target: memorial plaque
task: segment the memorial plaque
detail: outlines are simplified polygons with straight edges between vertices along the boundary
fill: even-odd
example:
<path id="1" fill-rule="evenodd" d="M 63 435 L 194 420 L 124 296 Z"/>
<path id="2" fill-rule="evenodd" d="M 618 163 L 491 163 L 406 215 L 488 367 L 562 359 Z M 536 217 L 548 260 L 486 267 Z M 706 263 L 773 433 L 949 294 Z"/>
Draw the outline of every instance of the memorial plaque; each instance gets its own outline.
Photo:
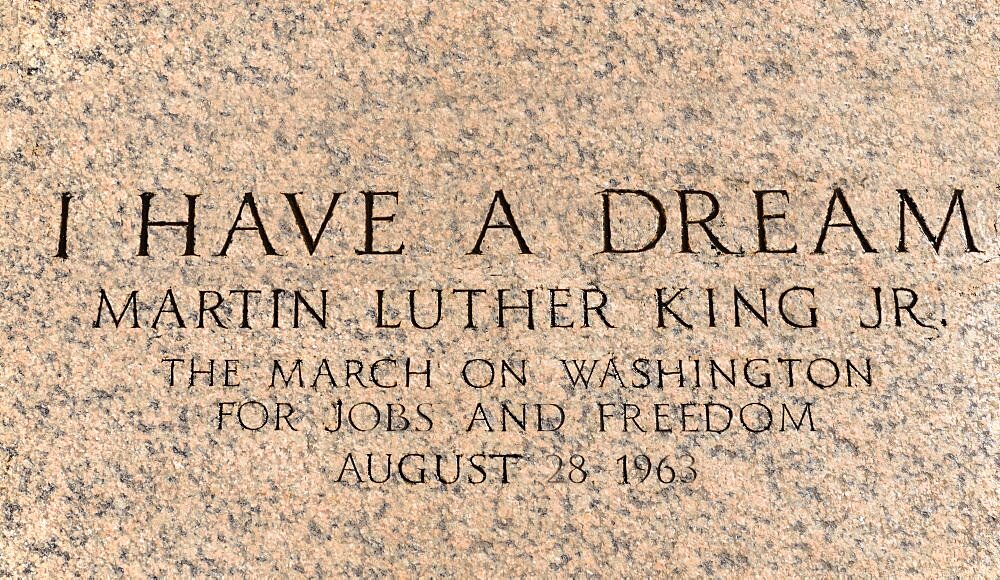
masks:
<path id="1" fill-rule="evenodd" d="M 483 3 L 71 3 L 9 0 L 0 7 L 0 253 L 0 576 L 498 577 L 993 576 L 1000 570 L 999 438 L 1000 162 L 1000 40 L 996 9 L 981 3 L 569 3 L 530 7 Z"/>

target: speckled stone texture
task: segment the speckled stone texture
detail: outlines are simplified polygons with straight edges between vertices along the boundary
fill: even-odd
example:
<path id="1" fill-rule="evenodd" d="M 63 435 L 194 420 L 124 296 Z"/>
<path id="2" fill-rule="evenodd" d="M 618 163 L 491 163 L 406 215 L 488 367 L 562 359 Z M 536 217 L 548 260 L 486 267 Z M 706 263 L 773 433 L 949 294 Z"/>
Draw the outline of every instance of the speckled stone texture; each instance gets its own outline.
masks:
<path id="1" fill-rule="evenodd" d="M 209 575 L 408 576 L 996 575 L 1000 566 L 998 230 L 1000 41 L 996 7 L 987 2 L 555 3 L 544 9 L 486 3 L 60 2 L 1 0 L 0 33 L 0 575 L 165 576 Z M 593 287 L 608 291 L 615 328 L 465 328 L 454 322 L 430 331 L 374 329 L 374 290 Z M 776 388 L 568 389 L 557 358 L 872 358 L 873 383 L 820 390 L 803 382 Z M 100 287 L 119 293 L 137 288 L 154 310 L 171 287 L 188 321 L 201 289 L 329 289 L 328 329 L 93 328 Z M 813 403 L 816 432 L 601 433 L 593 427 L 597 402 Z M 778 324 L 655 329 L 654 288 L 780 288 L 815 286 L 822 317 L 819 329 L 797 330 Z M 526 453 L 537 459 L 514 483 L 453 486 L 337 483 L 344 455 L 350 453 Z M 442 367 L 432 389 L 270 388 L 271 360 L 375 359 L 387 356 L 430 358 Z M 732 246 L 755 247 L 753 189 L 788 189 L 787 220 L 773 225 L 775 244 L 798 243 L 798 255 L 717 256 L 699 230 L 695 255 L 678 253 L 677 188 L 714 191 L 723 207 L 715 230 Z M 601 256 L 601 190 L 609 187 L 647 190 L 663 200 L 670 226 L 658 248 L 639 255 Z M 327 434 L 322 428 L 337 400 L 432 404 L 436 423 L 431 432 Z M 897 254 L 898 188 L 909 188 L 936 232 L 955 188 L 962 188 L 980 253 L 967 254 L 956 221 L 938 255 L 910 224 L 911 253 Z M 464 433 L 473 405 L 501 401 L 561 403 L 570 417 L 561 433 Z M 936 327 L 860 329 L 857 320 L 872 286 L 913 288 Z M 162 219 L 184 217 L 184 194 L 199 194 L 198 257 L 182 257 L 182 233 L 154 233 L 149 258 L 136 257 L 141 192 L 157 192 L 154 213 Z M 617 455 L 695 456 L 699 479 L 689 485 L 618 485 L 614 479 Z M 217 430 L 217 402 L 251 399 L 295 405 L 299 432 Z M 362 189 L 399 191 L 395 222 L 379 226 L 378 243 L 406 242 L 403 256 L 361 256 Z M 162 358 L 241 359 L 240 387 L 167 385 Z M 462 360 L 478 357 L 529 360 L 529 385 L 473 390 L 459 381 Z M 843 189 L 877 253 L 865 254 L 848 231 L 832 233 L 826 255 L 811 255 L 834 186 Z M 467 256 L 496 189 L 503 189 L 534 254 L 521 256 L 510 234 L 490 232 L 483 256 Z M 315 257 L 307 255 L 281 192 L 300 192 L 312 226 L 336 190 L 345 193 Z M 266 256 L 252 232 L 238 234 L 228 257 L 216 257 L 244 193 L 253 191 L 279 256 Z M 548 484 L 549 453 L 585 455 L 593 473 L 585 484 Z M 55 259 L 61 192 L 73 193 L 68 260 Z M 651 223 L 624 218 L 618 230 L 640 238 Z"/>

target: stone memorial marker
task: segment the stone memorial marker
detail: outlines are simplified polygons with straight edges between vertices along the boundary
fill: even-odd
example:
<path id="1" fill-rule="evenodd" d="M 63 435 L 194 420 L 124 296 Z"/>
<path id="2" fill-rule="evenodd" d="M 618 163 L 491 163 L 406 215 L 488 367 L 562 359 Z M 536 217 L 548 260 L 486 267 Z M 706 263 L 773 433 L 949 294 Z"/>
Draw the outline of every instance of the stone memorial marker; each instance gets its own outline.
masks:
<path id="1" fill-rule="evenodd" d="M 1000 76 L 998 10 L 988 3 L 869 2 L 477 3 L 140 2 L 4 0 L 0 19 L 0 576 L 498 577 L 994 576 L 1000 573 L 1000 282 Z"/>

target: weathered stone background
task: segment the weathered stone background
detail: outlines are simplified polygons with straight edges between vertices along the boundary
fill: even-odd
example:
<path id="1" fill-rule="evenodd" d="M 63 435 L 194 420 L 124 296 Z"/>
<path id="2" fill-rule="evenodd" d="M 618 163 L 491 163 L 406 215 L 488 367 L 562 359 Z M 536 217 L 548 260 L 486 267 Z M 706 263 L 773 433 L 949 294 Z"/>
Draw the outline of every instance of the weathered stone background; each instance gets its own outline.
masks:
<path id="1" fill-rule="evenodd" d="M 0 297 L 0 575 L 86 575 L 559 575 L 996 574 L 1000 561 L 998 481 L 998 201 L 1000 42 L 996 7 L 979 2 L 563 3 L 542 9 L 471 3 L 48 2 L 5 0 L 0 8 Z M 783 392 L 623 393 L 630 401 L 816 401 L 818 433 L 612 436 L 569 426 L 565 435 L 460 435 L 457 416 L 430 434 L 326 436 L 319 430 L 328 403 L 338 397 L 459 405 L 479 400 L 565 401 L 576 412 L 618 393 L 565 393 L 551 364 L 524 390 L 476 393 L 444 380 L 432 393 L 270 392 L 263 371 L 237 389 L 164 387 L 161 357 L 235 357 L 265 363 L 273 357 L 432 356 L 451 370 L 466 357 L 608 356 L 872 356 L 877 370 L 873 388 Z M 724 203 L 725 240 L 752 243 L 752 189 L 784 187 L 793 194 L 782 236 L 807 249 L 814 241 L 832 186 L 842 186 L 880 251 L 896 243 L 896 187 L 910 188 L 936 227 L 954 188 L 964 188 L 983 254 L 963 255 L 960 237 L 950 238 L 939 256 L 917 238 L 911 254 L 861 255 L 848 236 L 838 235 L 826 256 L 679 256 L 674 226 L 655 251 L 636 256 L 593 256 L 599 248 L 599 190 L 610 186 L 648 189 L 670 203 L 676 187 L 716 191 Z M 506 487 L 354 486 L 336 483 L 331 458 L 348 451 L 477 451 L 500 448 L 537 454 L 582 452 L 612 462 L 623 451 L 696 455 L 701 478 L 688 487 L 557 486 L 528 481 Z M 616 293 L 617 330 L 370 332 L 373 288 L 592 286 Z M 90 327 L 100 287 L 189 293 L 199 288 L 330 288 L 335 322 L 328 331 L 119 330 Z M 630 300 L 658 286 L 797 285 L 818 286 L 829 318 L 817 332 L 755 327 L 678 333 L 652 331 L 650 314 Z M 405 257 L 357 257 L 359 201 L 350 194 L 323 244 L 322 258 L 306 257 L 278 191 L 314 193 L 313 216 L 331 191 L 399 190 L 401 203 L 394 232 L 408 243 Z M 152 258 L 135 258 L 140 191 L 159 191 L 163 214 L 181 214 L 181 193 L 202 193 L 201 258 L 180 258 L 177 234 L 157 235 Z M 852 318 L 867 287 L 917 287 L 948 328 L 860 331 Z M 215 431 L 215 401 L 249 397 L 292 401 L 308 410 L 305 434 Z M 244 191 L 255 191 L 285 255 L 267 258 L 244 238 L 227 258 L 213 258 Z M 521 257 L 500 237 L 483 257 L 466 257 L 493 190 L 506 191 L 535 254 Z M 59 191 L 75 193 L 70 260 L 54 260 Z"/>

